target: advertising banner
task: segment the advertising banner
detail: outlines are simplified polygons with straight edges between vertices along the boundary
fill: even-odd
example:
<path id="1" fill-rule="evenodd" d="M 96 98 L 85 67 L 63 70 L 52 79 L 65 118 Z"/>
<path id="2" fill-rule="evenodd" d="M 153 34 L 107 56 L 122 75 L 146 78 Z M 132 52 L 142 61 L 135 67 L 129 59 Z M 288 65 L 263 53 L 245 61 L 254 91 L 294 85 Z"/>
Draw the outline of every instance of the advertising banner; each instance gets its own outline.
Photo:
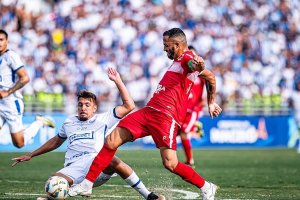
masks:
<path id="1" fill-rule="evenodd" d="M 208 116 L 203 116 L 200 120 L 202 124 L 204 132 L 204 136 L 200 137 L 196 134 L 190 134 L 192 145 L 194 148 L 201 147 L 288 147 L 289 137 L 293 134 L 294 119 L 290 116 L 222 116 L 212 119 Z M 142 138 L 142 143 L 144 147 L 150 147 L 155 146 L 151 137 Z M 178 146 L 181 146 L 180 138 L 177 137 Z"/>
<path id="2" fill-rule="evenodd" d="M 297 134 L 297 128 L 295 128 L 295 122 L 291 116 L 221 116 L 211 120 L 209 116 L 204 116 L 199 120 L 202 124 L 205 136 L 201 137 L 195 133 L 190 134 L 190 136 L 193 148 L 208 148 L 206 147 L 221 148 L 252 147 L 256 148 L 275 147 L 293 147 L 295 142 L 289 141 L 296 132 Z M 31 140 L 29 144 L 20 149 L 13 146 L 11 141 L 11 137 L 6 126 L 0 131 L 0 152 L 25 151 L 33 151 L 39 147 L 52 137 L 55 136 L 65 120 L 66 116 L 62 114 L 52 114 L 50 117 L 56 122 L 56 128 L 42 127 L 34 139 Z M 148 136 L 132 143 L 128 143 L 121 148 L 155 148 L 155 146 L 152 137 Z M 23 117 L 24 127 L 29 125 L 34 121 L 35 115 L 27 115 Z M 56 151 L 65 151 L 68 141 L 67 141 Z M 178 147 L 181 147 L 181 141 L 178 135 L 177 139 Z"/>

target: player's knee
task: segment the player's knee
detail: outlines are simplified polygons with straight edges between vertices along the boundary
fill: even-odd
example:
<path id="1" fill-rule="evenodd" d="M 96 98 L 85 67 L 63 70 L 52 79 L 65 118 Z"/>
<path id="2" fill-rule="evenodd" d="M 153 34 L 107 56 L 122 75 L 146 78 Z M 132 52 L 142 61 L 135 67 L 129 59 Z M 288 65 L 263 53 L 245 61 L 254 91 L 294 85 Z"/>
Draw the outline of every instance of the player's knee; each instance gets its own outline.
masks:
<path id="1" fill-rule="evenodd" d="M 114 150 L 118 148 L 118 145 L 117 145 L 111 140 L 107 138 L 106 141 L 106 146 L 111 149 L 115 149 Z"/>
<path id="2" fill-rule="evenodd" d="M 172 172 L 173 172 L 176 167 L 177 164 L 175 162 L 169 161 L 163 161 L 163 164 L 166 169 Z"/>
<path id="3" fill-rule="evenodd" d="M 18 148 L 22 148 L 24 145 L 24 141 L 13 141 L 14 146 Z"/>
<path id="4" fill-rule="evenodd" d="M 107 137 L 105 142 L 107 146 L 111 149 L 117 149 L 119 146 L 115 140 L 114 137 L 108 137 L 110 136 Z"/>
<path id="5" fill-rule="evenodd" d="M 111 162 L 109 166 L 114 167 L 112 168 L 116 168 L 121 165 L 122 165 L 122 161 L 119 159 L 115 157 L 114 157 Z"/>

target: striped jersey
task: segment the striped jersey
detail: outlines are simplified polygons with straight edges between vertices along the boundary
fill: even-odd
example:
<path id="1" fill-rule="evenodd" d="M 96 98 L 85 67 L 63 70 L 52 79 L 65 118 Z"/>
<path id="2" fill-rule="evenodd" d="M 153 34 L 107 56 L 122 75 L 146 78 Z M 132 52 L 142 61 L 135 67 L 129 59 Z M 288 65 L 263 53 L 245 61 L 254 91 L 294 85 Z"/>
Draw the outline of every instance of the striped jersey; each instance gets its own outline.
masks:
<path id="1" fill-rule="evenodd" d="M 91 119 L 84 121 L 80 121 L 77 116 L 71 116 L 66 119 L 58 133 L 59 138 L 67 139 L 69 143 L 67 149 L 65 156 L 65 166 L 79 159 L 83 156 L 88 155 L 88 153 L 90 157 L 91 154 L 96 156 L 103 146 L 104 145 L 105 137 L 111 133 L 107 131 L 112 128 L 120 119 L 116 114 L 114 109 L 110 110 L 110 111 L 94 115 Z"/>
<path id="2" fill-rule="evenodd" d="M 15 85 L 16 81 L 16 73 L 20 68 L 24 67 L 24 65 L 20 58 L 18 54 L 11 50 L 6 50 L 0 57 L 0 90 L 7 90 Z M 18 90 L 14 92 L 13 96 L 17 97 L 18 98 L 22 98 L 22 96 L 19 90 Z M 9 95 L 8 98 L 10 97 Z"/>

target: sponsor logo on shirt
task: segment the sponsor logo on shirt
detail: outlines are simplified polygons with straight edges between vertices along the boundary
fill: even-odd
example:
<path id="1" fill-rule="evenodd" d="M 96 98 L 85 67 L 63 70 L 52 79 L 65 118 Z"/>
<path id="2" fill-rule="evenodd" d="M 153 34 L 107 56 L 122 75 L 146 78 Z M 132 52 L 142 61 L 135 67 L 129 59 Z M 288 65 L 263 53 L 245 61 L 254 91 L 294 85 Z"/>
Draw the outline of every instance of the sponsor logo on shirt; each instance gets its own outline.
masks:
<path id="1" fill-rule="evenodd" d="M 159 93 L 161 91 L 165 91 L 165 87 L 159 84 L 158 84 L 157 88 L 155 92 L 155 93 Z"/>
<path id="2" fill-rule="evenodd" d="M 69 139 L 70 144 L 76 140 L 85 139 L 93 139 L 94 137 L 94 131 L 90 132 L 82 133 L 77 133 L 70 136 Z"/>

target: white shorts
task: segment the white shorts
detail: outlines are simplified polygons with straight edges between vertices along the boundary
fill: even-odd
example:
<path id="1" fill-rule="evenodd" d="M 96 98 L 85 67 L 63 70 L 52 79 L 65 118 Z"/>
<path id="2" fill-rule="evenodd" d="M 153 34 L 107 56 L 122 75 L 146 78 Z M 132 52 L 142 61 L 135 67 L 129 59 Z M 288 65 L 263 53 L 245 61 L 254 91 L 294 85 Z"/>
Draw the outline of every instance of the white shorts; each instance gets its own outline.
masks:
<path id="1" fill-rule="evenodd" d="M 10 132 L 12 133 L 16 133 L 23 130 L 23 125 L 22 120 L 24 108 L 24 105 L 22 99 L 16 98 L 10 97 L 12 98 L 5 98 L 0 100 L 0 119 L 1 117 L 0 124 L 1 128 L 2 126 L 5 122 L 8 124 Z"/>
<path id="2" fill-rule="evenodd" d="M 88 172 L 91 165 L 95 157 L 95 154 L 91 155 L 86 155 L 72 163 L 68 165 L 62 169 L 57 172 L 57 173 L 61 173 L 67 176 L 73 180 L 73 184 L 77 184 L 83 181 L 85 177 Z"/>

